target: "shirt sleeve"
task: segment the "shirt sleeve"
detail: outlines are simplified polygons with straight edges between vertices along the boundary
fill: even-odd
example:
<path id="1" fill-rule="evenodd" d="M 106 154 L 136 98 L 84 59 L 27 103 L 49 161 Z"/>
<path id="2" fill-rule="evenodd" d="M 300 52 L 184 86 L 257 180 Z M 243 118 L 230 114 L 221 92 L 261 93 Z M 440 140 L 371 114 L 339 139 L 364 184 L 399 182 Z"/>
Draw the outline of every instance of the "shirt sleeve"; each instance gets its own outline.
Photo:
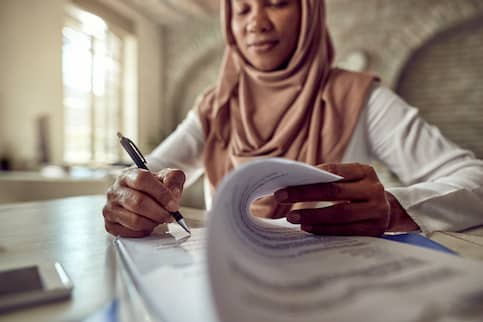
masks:
<path id="1" fill-rule="evenodd" d="M 146 158 L 148 162 L 148 166 L 151 170 L 156 172 L 166 168 L 175 168 L 184 171 L 186 175 L 186 181 L 185 186 L 188 186 L 195 182 L 197 178 L 203 174 L 204 170 L 203 163 L 204 135 L 197 111 L 191 110 L 186 117 L 168 137 L 149 154 Z"/>
<path id="2" fill-rule="evenodd" d="M 410 106 L 388 88 L 380 87 L 374 90 L 370 98 L 367 108 L 367 123 L 370 149 L 374 157 L 388 166 L 400 179 L 407 186 L 388 189 L 398 200 L 412 218 L 420 227 L 423 232 L 428 233 L 435 231 L 458 231 L 477 226 L 483 225 L 483 161 L 476 159 L 472 153 L 459 147 L 444 137 L 437 128 L 425 122 L 420 116 L 417 109 Z"/>

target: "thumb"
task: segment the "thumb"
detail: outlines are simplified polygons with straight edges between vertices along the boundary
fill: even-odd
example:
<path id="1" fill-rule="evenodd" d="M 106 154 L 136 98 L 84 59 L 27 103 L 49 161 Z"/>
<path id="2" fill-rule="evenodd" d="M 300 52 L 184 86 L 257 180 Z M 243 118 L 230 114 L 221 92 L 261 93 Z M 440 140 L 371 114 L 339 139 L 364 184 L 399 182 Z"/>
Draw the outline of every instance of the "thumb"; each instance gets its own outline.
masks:
<path id="1" fill-rule="evenodd" d="M 161 180 L 166 187 L 174 194 L 176 198 L 180 197 L 182 193 L 186 177 L 183 171 L 176 169 L 171 169 L 163 169 L 159 174 Z"/>

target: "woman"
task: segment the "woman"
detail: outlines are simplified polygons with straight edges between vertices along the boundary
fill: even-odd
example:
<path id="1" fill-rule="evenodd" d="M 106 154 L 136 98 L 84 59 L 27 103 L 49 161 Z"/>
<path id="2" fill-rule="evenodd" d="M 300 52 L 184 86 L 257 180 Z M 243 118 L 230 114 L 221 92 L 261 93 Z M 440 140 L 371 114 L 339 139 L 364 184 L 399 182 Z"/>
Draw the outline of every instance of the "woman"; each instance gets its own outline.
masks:
<path id="1" fill-rule="evenodd" d="M 443 137 L 437 129 L 425 123 L 413 109 L 388 89 L 379 85 L 375 77 L 360 73 L 354 73 L 332 68 L 334 52 L 325 23 L 325 4 L 319 0 L 224 0 L 222 4 L 223 23 L 227 46 L 218 85 L 203 95 L 194 109 L 172 135 L 152 152 L 148 159 L 150 169 L 160 172 L 156 175 L 137 169 L 126 170 L 109 189 L 107 203 L 103 211 L 107 231 L 115 235 L 138 237 L 147 235 L 159 224 L 173 221 L 167 212 L 177 210 L 186 175 L 188 185 L 204 171 L 208 205 L 212 193 L 224 175 L 240 164 L 261 157 L 278 156 L 305 162 L 345 177 L 342 182 L 286 188 L 253 206 L 253 211 L 257 216 L 274 217 L 286 216 L 288 221 L 301 225 L 301 229 L 315 234 L 376 236 L 389 231 L 413 231 L 458 230 L 483 224 L 483 216 L 478 214 L 483 207 L 483 162 L 474 158 L 471 153 L 455 146 Z M 408 187 L 385 190 L 372 167 L 366 164 L 375 159 L 385 162 Z M 312 208 L 306 204 L 294 210 L 293 203 L 331 201 L 335 204 L 327 208 Z"/>

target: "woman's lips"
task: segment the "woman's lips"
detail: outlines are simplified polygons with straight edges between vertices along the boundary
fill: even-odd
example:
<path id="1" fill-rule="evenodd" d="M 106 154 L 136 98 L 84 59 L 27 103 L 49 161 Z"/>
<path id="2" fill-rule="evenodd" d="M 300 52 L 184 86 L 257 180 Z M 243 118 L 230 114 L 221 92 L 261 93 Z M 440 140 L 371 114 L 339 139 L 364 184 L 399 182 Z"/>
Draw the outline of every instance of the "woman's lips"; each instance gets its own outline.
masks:
<path id="1" fill-rule="evenodd" d="M 249 49 L 250 49 L 258 53 L 262 53 L 267 52 L 274 48 L 278 43 L 278 41 L 263 41 L 261 42 L 256 42 L 249 45 Z"/>

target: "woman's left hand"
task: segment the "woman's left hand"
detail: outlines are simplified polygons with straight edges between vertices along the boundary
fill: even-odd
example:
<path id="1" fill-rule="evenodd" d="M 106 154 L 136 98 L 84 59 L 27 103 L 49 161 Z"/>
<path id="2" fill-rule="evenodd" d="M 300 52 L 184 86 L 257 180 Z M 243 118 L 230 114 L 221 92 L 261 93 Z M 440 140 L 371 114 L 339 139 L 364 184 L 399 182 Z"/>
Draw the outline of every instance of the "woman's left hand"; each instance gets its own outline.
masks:
<path id="1" fill-rule="evenodd" d="M 379 180 L 374 169 L 370 166 L 356 163 L 352 164 L 324 164 L 317 167 L 345 178 L 338 182 L 289 187 L 275 192 L 275 199 L 280 203 L 289 203 L 323 201 L 337 202 L 333 205 L 323 208 L 313 208 L 292 210 L 287 215 L 287 220 L 292 223 L 301 225 L 301 229 L 310 233 L 326 235 L 355 235 L 378 236 L 387 231 L 391 223 L 391 210 L 390 197 Z"/>

